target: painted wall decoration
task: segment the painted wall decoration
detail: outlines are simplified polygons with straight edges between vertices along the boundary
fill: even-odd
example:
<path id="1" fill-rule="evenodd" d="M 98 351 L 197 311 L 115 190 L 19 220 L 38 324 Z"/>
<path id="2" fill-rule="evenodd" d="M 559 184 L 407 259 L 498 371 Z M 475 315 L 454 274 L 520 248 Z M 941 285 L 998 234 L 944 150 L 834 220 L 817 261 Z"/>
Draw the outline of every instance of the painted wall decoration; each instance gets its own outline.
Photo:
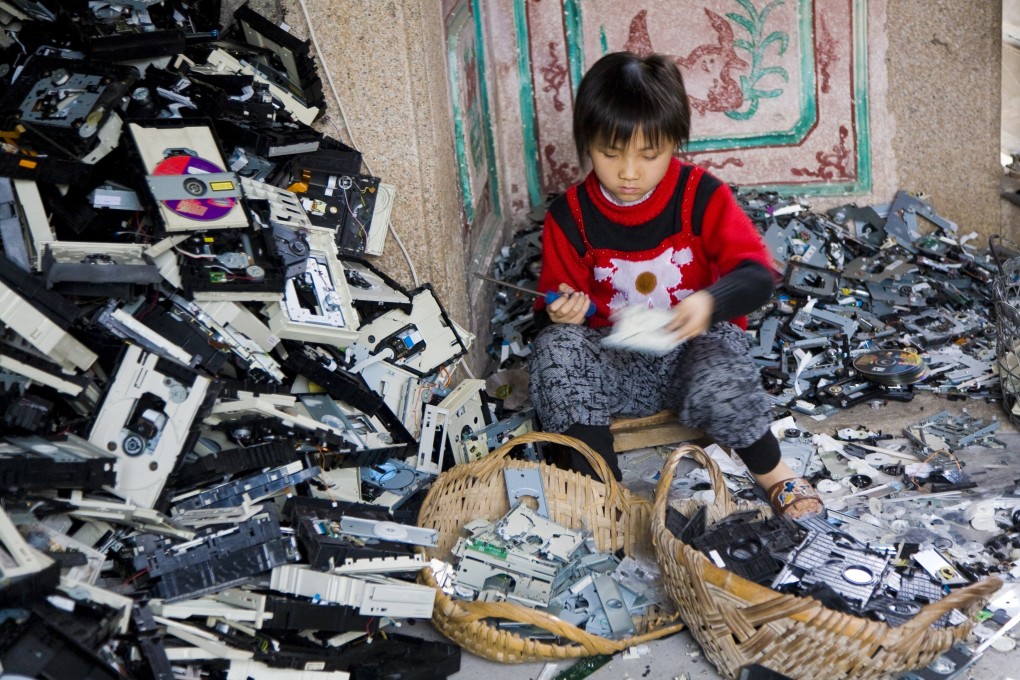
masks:
<path id="1" fill-rule="evenodd" d="M 624 3 L 609 0 L 514 0 L 518 44 L 526 47 L 527 58 L 518 63 L 530 100 L 522 102 L 525 154 L 537 167 L 527 174 L 532 203 L 582 178 L 571 135 L 572 98 L 583 72 L 603 54 L 624 49 L 643 54 L 658 52 L 670 56 L 682 70 L 692 103 L 692 139 L 684 156 L 730 182 L 816 195 L 868 192 L 871 182 L 867 97 L 866 0 L 646 0 Z"/>
<path id="2" fill-rule="evenodd" d="M 493 160 L 494 152 L 485 72 L 484 53 L 476 0 L 463 0 L 452 8 L 446 24 L 447 59 L 460 187 L 464 208 L 466 227 L 493 215 L 498 217 L 499 209 L 493 198 L 498 193 L 496 172 Z"/>

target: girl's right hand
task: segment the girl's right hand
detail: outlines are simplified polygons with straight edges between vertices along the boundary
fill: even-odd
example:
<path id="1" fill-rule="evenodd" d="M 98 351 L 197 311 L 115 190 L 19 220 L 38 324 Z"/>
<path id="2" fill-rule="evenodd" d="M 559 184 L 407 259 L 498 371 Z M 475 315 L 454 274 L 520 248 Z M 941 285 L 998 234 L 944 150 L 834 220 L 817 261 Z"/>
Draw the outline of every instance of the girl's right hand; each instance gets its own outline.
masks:
<path id="1" fill-rule="evenodd" d="M 584 324 L 587 312 L 591 303 L 587 294 L 573 290 L 569 285 L 560 283 L 558 290 L 563 295 L 546 307 L 550 320 L 554 323 Z"/>

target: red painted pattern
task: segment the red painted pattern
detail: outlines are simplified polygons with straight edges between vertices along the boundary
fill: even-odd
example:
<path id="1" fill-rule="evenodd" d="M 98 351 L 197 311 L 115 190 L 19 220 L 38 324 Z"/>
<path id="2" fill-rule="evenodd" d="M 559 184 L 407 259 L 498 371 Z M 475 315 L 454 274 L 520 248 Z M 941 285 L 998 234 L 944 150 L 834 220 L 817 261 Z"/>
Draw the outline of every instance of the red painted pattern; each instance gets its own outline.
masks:
<path id="1" fill-rule="evenodd" d="M 543 149 L 543 153 L 546 160 L 546 167 L 548 174 L 546 186 L 557 187 L 568 187 L 576 183 L 580 180 L 580 169 L 577 164 L 573 164 L 568 161 L 558 163 L 555 158 L 557 148 L 555 144 L 547 144 Z"/>
<path id="2" fill-rule="evenodd" d="M 829 31 L 823 16 L 818 16 L 819 32 L 816 38 L 816 62 L 821 78 L 821 91 L 827 94 L 830 90 L 830 67 L 838 62 L 837 44 Z"/>
<path id="3" fill-rule="evenodd" d="M 851 177 L 847 169 L 847 161 L 850 157 L 850 152 L 846 145 L 846 141 L 849 136 L 849 129 L 844 125 L 840 125 L 839 131 L 840 142 L 833 146 L 829 153 L 822 151 L 816 152 L 815 157 L 819 164 L 818 168 L 814 169 L 802 168 L 791 168 L 791 173 L 797 176 L 813 177 L 827 180 L 838 179 L 846 179 Z"/>
<path id="4" fill-rule="evenodd" d="M 556 43 L 551 41 L 547 44 L 551 61 L 545 66 L 540 69 L 545 83 L 542 92 L 553 93 L 553 108 L 558 112 L 564 111 L 567 105 L 560 98 L 561 89 L 567 81 L 569 73 L 568 68 L 560 61 Z"/>
<path id="5" fill-rule="evenodd" d="M 750 68 L 749 64 L 738 56 L 734 47 L 734 35 L 731 25 L 725 19 L 706 7 L 704 10 L 716 35 L 714 42 L 707 42 L 695 47 L 686 57 L 662 52 L 671 58 L 682 70 L 693 110 L 703 115 L 707 112 L 723 112 L 737 109 L 743 104 L 743 93 L 738 80 L 741 71 L 746 71 Z M 623 48 L 643 56 L 654 52 L 647 26 L 647 10 L 642 9 L 631 20 L 628 42 Z M 706 92 L 705 97 L 698 97 L 694 92 Z"/>

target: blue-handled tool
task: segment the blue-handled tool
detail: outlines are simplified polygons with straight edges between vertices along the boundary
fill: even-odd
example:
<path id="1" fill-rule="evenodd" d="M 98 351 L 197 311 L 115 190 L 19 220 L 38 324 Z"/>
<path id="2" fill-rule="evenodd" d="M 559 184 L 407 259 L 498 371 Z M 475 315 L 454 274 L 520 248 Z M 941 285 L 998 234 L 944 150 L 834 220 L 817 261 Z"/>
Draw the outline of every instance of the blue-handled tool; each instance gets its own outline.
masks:
<path id="1" fill-rule="evenodd" d="M 474 276 L 481 279 L 494 283 L 498 285 L 520 291 L 536 297 L 543 297 L 547 305 L 550 304 L 564 295 L 563 293 L 552 291 L 543 293 L 506 282 L 474 272 Z M 595 303 L 591 302 L 588 309 L 585 314 L 586 318 L 594 315 L 597 309 Z"/>

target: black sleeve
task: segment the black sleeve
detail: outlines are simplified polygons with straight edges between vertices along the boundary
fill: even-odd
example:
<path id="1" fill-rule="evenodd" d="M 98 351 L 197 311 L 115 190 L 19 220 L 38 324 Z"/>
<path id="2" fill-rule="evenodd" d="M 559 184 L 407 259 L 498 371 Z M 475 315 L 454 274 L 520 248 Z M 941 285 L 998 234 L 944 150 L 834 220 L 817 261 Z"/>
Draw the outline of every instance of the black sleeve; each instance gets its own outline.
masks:
<path id="1" fill-rule="evenodd" d="M 760 263 L 750 260 L 744 260 L 733 270 L 705 289 L 714 297 L 713 323 L 746 315 L 758 309 L 768 301 L 772 294 L 775 285 L 772 274 L 769 269 Z"/>
<path id="2" fill-rule="evenodd" d="M 545 307 L 541 309 L 534 312 L 534 318 L 533 322 L 534 326 L 534 330 L 536 334 L 548 326 L 553 324 Z"/>

